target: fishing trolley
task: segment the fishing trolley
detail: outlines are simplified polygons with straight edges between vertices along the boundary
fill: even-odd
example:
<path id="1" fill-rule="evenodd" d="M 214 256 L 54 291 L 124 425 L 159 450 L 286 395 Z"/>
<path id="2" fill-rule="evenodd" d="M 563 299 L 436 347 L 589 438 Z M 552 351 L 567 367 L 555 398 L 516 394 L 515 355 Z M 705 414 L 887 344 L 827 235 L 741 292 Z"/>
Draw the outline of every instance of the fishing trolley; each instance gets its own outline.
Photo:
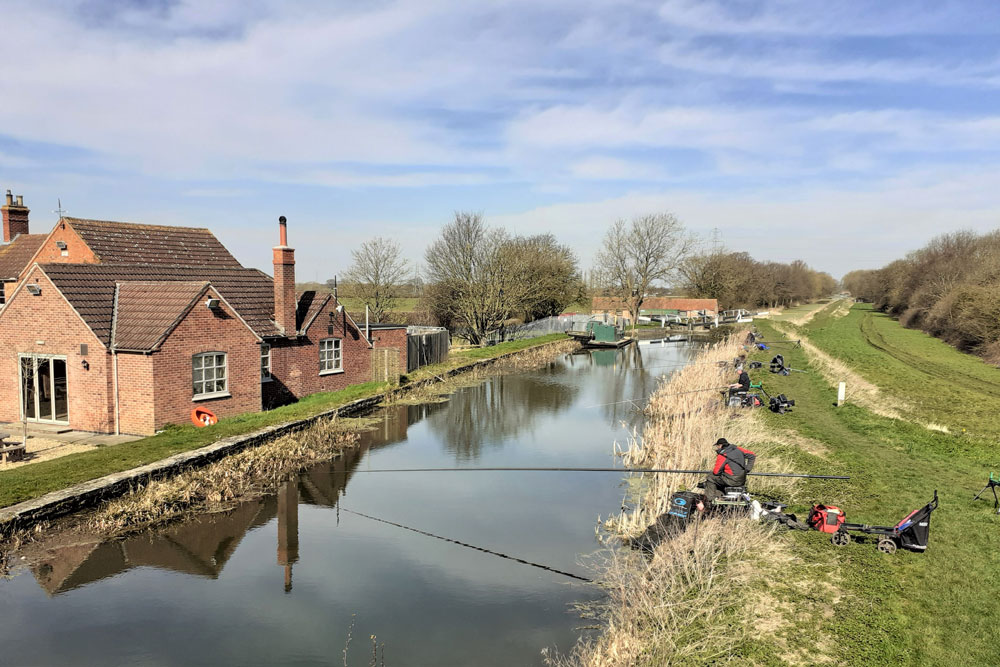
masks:
<path id="1" fill-rule="evenodd" d="M 832 545 L 843 547 L 850 543 L 852 532 L 865 534 L 878 535 L 877 547 L 882 553 L 892 554 L 900 547 L 916 551 L 924 551 L 927 547 L 931 514 L 938 506 L 938 497 L 935 489 L 933 499 L 923 507 L 910 513 L 894 526 L 875 526 L 845 522 L 841 512 L 838 529 L 831 536 Z"/>

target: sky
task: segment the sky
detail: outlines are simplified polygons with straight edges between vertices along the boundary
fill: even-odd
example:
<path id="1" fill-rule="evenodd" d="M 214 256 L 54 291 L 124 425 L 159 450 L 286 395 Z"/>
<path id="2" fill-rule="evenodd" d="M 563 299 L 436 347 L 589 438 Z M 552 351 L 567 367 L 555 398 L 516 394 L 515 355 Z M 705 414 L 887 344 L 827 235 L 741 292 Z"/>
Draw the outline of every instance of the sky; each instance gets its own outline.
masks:
<path id="1" fill-rule="evenodd" d="M 481 211 L 489 222 L 519 234 L 551 233 L 575 250 L 587 270 L 605 232 L 616 219 L 670 211 L 709 246 L 715 229 L 726 249 L 748 251 L 759 260 L 804 261 L 837 277 L 856 268 L 878 268 L 950 230 L 994 230 L 1000 219 L 1000 2 L 877 1 L 549 0 L 468 1 L 204 0 L 0 0 L 0 189 L 24 195 L 35 233 L 52 228 L 58 199 L 73 217 L 209 227 L 244 264 L 269 271 L 279 214 L 287 216 L 299 281 L 327 279 L 349 267 L 351 250 L 374 235 L 395 238 L 418 268 L 425 248 L 458 210 Z"/>

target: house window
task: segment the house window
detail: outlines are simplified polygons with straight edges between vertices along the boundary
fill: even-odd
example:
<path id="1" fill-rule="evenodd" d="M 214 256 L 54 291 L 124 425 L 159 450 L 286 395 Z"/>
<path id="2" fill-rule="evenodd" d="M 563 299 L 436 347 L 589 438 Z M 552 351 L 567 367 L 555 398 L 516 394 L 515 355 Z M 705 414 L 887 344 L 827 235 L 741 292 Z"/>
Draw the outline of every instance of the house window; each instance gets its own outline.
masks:
<path id="1" fill-rule="evenodd" d="M 0 305 L 5 304 L 6 300 L 5 295 L 5 283 L 1 282 L 0 283 Z"/>
<path id="2" fill-rule="evenodd" d="M 261 344 L 261 381 L 266 382 L 271 380 L 271 347 L 267 344 Z"/>
<path id="3" fill-rule="evenodd" d="M 319 346 L 319 370 L 320 374 L 342 371 L 341 339 L 337 338 L 329 338 L 320 341 Z"/>
<path id="4" fill-rule="evenodd" d="M 227 355 L 218 351 L 193 355 L 193 394 L 195 398 L 204 398 L 223 395 L 227 395 Z"/>

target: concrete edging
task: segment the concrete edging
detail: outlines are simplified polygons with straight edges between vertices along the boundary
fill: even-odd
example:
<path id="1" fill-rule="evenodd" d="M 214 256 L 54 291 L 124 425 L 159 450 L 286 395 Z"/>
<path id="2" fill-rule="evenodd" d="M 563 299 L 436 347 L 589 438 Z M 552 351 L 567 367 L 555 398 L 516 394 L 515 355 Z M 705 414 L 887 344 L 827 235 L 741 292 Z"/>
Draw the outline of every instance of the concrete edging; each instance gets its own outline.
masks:
<path id="1" fill-rule="evenodd" d="M 446 371 L 440 376 L 425 379 L 406 386 L 357 400 L 298 420 L 270 426 L 244 435 L 227 437 L 200 448 L 176 454 L 152 463 L 78 484 L 0 509 L 0 535 L 44 521 L 60 517 L 127 493 L 137 486 L 209 464 L 240 451 L 307 428 L 322 419 L 338 416 L 354 416 L 369 413 L 380 407 L 390 392 L 407 393 L 416 389 L 438 383 L 447 378 L 495 363 L 530 350 L 542 349 L 565 341 L 559 340 L 477 361 Z"/>

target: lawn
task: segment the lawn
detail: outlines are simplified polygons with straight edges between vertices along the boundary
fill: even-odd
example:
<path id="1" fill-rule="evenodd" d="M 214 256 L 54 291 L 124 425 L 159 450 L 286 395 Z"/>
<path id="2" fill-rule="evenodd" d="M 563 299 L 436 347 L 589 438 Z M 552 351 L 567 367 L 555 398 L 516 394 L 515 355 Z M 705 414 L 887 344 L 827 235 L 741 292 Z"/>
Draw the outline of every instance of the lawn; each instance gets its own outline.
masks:
<path id="1" fill-rule="evenodd" d="M 386 390 L 389 384 L 372 382 L 352 386 L 338 392 L 323 392 L 308 396 L 295 403 L 264 412 L 248 413 L 221 420 L 213 427 L 197 428 L 190 424 L 168 427 L 159 434 L 131 442 L 65 456 L 0 472 L 0 507 L 4 507 L 82 482 L 154 462 L 174 454 L 198 448 L 225 437 L 244 434 L 272 425 L 304 418 L 362 398 L 375 395 Z M 411 382 L 431 377 L 446 371 L 486 359 L 566 338 L 563 333 L 452 353 L 446 362 L 419 369 L 405 379 Z"/>
<path id="2" fill-rule="evenodd" d="M 349 297 L 341 296 L 339 299 L 340 303 L 352 314 L 360 313 L 363 317 L 365 306 L 361 298 L 357 297 Z M 419 302 L 419 298 L 399 298 L 392 312 L 412 312 L 416 310 Z"/>
<path id="3" fill-rule="evenodd" d="M 808 563 L 824 564 L 808 575 L 818 580 L 815 590 L 791 592 L 803 603 L 832 604 L 833 618 L 798 618 L 793 641 L 822 642 L 837 664 L 867 665 L 930 664 L 1000 664 L 1000 646 L 994 639 L 1000 617 L 996 596 L 1000 589 L 1000 521 L 990 503 L 971 501 L 1000 457 L 993 444 L 998 434 L 995 417 L 977 424 L 976 435 L 931 431 L 912 421 L 886 419 L 853 404 L 835 408 L 836 391 L 816 372 L 777 376 L 762 370 L 755 373 L 770 393 L 782 392 L 797 401 L 794 411 L 785 415 L 767 414 L 766 420 L 777 429 L 789 429 L 824 446 L 823 458 L 789 446 L 784 453 L 804 472 L 851 475 L 849 482 L 802 481 L 796 493 L 794 510 L 801 514 L 808 505 L 817 501 L 844 507 L 851 522 L 891 525 L 930 500 L 937 488 L 941 507 L 932 517 L 929 548 L 925 553 L 879 554 L 871 542 L 836 549 L 822 533 L 785 533 Z M 814 343 L 843 360 L 887 391 L 914 405 L 929 405 L 942 394 L 962 400 L 937 402 L 933 418 L 947 424 L 967 424 L 984 415 L 983 402 L 995 406 L 996 396 L 988 388 L 1000 381 L 1000 371 L 858 305 L 848 316 L 837 319 L 822 314 L 802 330 Z M 804 350 L 783 345 L 782 354 L 792 367 L 811 370 Z M 766 339 L 777 337 L 769 322 L 757 323 Z M 825 582 L 840 588 L 841 598 L 835 604 Z M 786 572 L 775 571 L 775 587 L 783 586 Z M 755 355 L 766 362 L 775 350 Z"/>

